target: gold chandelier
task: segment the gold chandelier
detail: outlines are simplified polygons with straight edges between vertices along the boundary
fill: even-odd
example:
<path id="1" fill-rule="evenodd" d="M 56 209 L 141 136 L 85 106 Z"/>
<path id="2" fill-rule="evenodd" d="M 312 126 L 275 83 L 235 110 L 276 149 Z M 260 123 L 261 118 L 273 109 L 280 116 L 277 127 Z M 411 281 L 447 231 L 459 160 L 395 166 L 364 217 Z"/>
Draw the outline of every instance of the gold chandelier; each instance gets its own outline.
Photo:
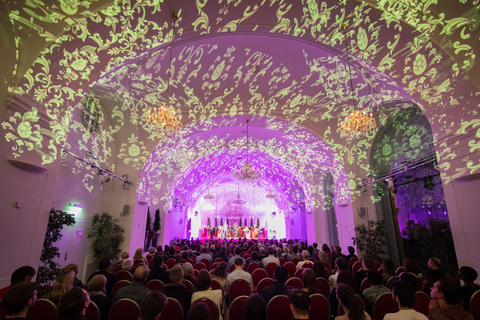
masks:
<path id="1" fill-rule="evenodd" d="M 243 167 L 240 170 L 234 171 L 233 175 L 236 179 L 247 182 L 252 181 L 258 179 L 262 177 L 262 173 L 261 171 L 251 167 L 251 165 L 248 158 L 249 152 L 249 144 L 248 125 L 249 121 L 247 118 L 246 122 L 247 126 L 247 138 L 246 142 L 247 148 L 247 157 Z"/>
<path id="2" fill-rule="evenodd" d="M 174 12 L 172 16 L 173 21 L 172 38 L 170 50 L 170 58 L 168 71 L 167 86 L 165 105 L 158 108 L 154 107 L 153 110 L 148 110 L 146 118 L 147 125 L 151 133 L 159 133 L 167 136 L 179 131 L 181 127 L 181 123 L 182 115 L 176 115 L 174 108 L 166 105 L 168 103 L 169 95 L 169 90 L 171 73 L 172 61 L 173 45 L 175 33 L 176 22 L 178 18 Z"/>
<path id="3" fill-rule="evenodd" d="M 215 198 L 214 195 L 209 192 L 208 192 L 204 195 L 204 199 L 209 200 L 211 200 Z"/>
<path id="4" fill-rule="evenodd" d="M 350 115 L 345 117 L 345 120 L 341 122 L 340 126 L 341 134 L 341 138 L 348 140 L 357 139 L 368 134 L 372 133 L 376 127 L 376 123 L 371 112 L 369 115 L 364 111 L 360 111 L 356 110 L 355 92 L 354 92 L 352 75 L 351 74 L 351 66 L 349 52 L 349 48 L 346 31 L 347 23 L 343 23 L 342 27 L 344 30 L 344 35 L 346 47 L 347 59 L 349 76 L 351 87 L 352 96 L 353 104 L 353 111 Z"/>
<path id="5" fill-rule="evenodd" d="M 276 197 L 276 194 L 272 191 L 270 191 L 266 194 L 266 198 L 273 199 L 277 198 Z"/>

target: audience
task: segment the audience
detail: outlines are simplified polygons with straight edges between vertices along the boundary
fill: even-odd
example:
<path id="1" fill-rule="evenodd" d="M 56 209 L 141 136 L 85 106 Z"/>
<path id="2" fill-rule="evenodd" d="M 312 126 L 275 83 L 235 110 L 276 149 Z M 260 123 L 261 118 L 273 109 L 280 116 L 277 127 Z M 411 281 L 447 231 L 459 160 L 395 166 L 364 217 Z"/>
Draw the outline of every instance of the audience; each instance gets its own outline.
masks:
<path id="1" fill-rule="evenodd" d="M 329 248 L 328 245 L 324 244 L 322 246 L 322 250 L 318 252 L 318 257 L 320 261 L 327 261 L 327 258 L 331 258 L 331 253 Z"/>
<path id="2" fill-rule="evenodd" d="M 409 272 L 415 275 L 416 276 L 420 274 L 420 267 L 417 261 L 413 259 L 409 258 L 406 258 L 404 261 L 403 268 L 404 272 Z"/>
<path id="3" fill-rule="evenodd" d="M 294 319 L 309 319 L 310 302 L 310 298 L 308 293 L 302 290 L 294 290 L 289 294 L 290 308 Z"/>
<path id="4" fill-rule="evenodd" d="M 464 308 L 468 311 L 470 311 L 470 300 L 475 291 L 480 290 L 480 286 L 474 283 L 478 276 L 478 274 L 475 269 L 467 266 L 462 266 L 458 271 L 458 278 L 464 282 L 464 284 L 461 288 L 462 295 Z"/>
<path id="5" fill-rule="evenodd" d="M 235 260 L 238 258 L 242 259 L 243 263 L 243 265 L 246 265 L 245 259 L 242 257 L 240 255 L 242 251 L 243 250 L 239 247 L 236 247 L 234 250 L 235 255 L 229 259 L 227 268 L 227 272 L 230 272 L 231 267 L 234 263 L 235 265 Z"/>
<path id="6" fill-rule="evenodd" d="M 164 294 L 160 292 L 156 291 L 149 291 L 145 296 L 140 307 L 140 316 L 139 320 L 158 320 L 168 301 Z"/>
<path id="7" fill-rule="evenodd" d="M 21 281 L 15 284 L 7 291 L 3 297 L 2 302 L 3 309 L 6 315 L 4 319 L 26 319 L 26 315 L 29 308 L 35 304 L 37 297 L 38 284 L 34 282 Z"/>
<path id="8" fill-rule="evenodd" d="M 310 255 L 309 251 L 305 250 L 303 250 L 302 253 L 303 261 L 298 262 L 296 266 L 296 268 L 297 270 L 305 267 L 303 266 L 308 263 L 313 265 L 313 262 L 309 261 Z M 313 250 L 313 247 L 312 248 Z"/>
<path id="9" fill-rule="evenodd" d="M 127 286 L 120 288 L 115 295 L 114 302 L 118 301 L 120 299 L 124 298 L 128 298 L 134 300 L 139 305 L 141 305 L 143 299 L 146 294 L 149 290 L 144 287 L 144 283 L 148 275 L 148 268 L 144 265 L 139 265 L 136 269 L 133 275 L 133 281 Z"/>
<path id="10" fill-rule="evenodd" d="M 88 278 L 87 283 L 97 274 L 101 274 L 105 276 L 107 280 L 106 291 L 107 296 L 111 297 L 111 292 L 113 288 L 116 283 L 116 280 L 115 275 L 112 274 L 113 268 L 113 264 L 112 262 L 109 258 L 105 258 L 99 261 L 99 268 L 100 270 L 95 272 Z"/>
<path id="11" fill-rule="evenodd" d="M 90 303 L 90 299 L 87 291 L 81 288 L 77 287 L 73 288 L 63 296 L 60 302 L 58 309 L 60 320 L 86 320 L 85 313 L 87 308 Z"/>
<path id="12" fill-rule="evenodd" d="M 342 248 L 339 246 L 334 246 L 334 251 L 331 255 L 331 257 L 332 261 L 336 261 L 336 259 L 341 258 L 346 259 L 344 260 L 348 261 L 345 255 L 341 253 Z M 348 262 L 347 263 L 348 265 Z"/>
<path id="13" fill-rule="evenodd" d="M 148 276 L 145 282 L 145 284 L 152 280 L 159 280 L 163 282 L 165 284 L 167 284 L 171 282 L 169 272 L 163 268 L 162 269 L 163 262 L 163 258 L 160 256 L 155 256 L 152 261 L 153 267 L 150 271 Z"/>
<path id="14" fill-rule="evenodd" d="M 208 253 L 208 249 L 207 247 L 203 247 L 201 252 L 202 252 L 198 257 L 197 255 L 195 262 L 199 262 L 204 259 L 208 260 L 210 263 L 211 265 L 213 261 L 212 257 L 213 256 Z"/>
<path id="15" fill-rule="evenodd" d="M 244 320 L 265 320 L 266 318 L 266 305 L 265 301 L 258 293 L 254 293 L 249 296 L 245 305 L 244 314 Z"/>
<path id="16" fill-rule="evenodd" d="M 320 261 L 315 261 L 315 262 L 313 265 L 313 270 L 315 273 L 316 277 L 321 277 L 327 279 L 328 279 L 328 277 L 325 271 L 325 269 L 323 263 Z"/>
<path id="17" fill-rule="evenodd" d="M 66 270 L 60 272 L 53 284 L 52 289 L 49 293 L 46 294 L 44 298 L 49 300 L 53 302 L 54 304 L 58 305 L 65 294 L 73 288 L 74 275 L 74 271 Z"/>
<path id="18" fill-rule="evenodd" d="M 474 320 L 473 316 L 459 305 L 457 304 L 461 299 L 461 291 L 459 286 L 445 279 L 442 279 L 434 283 L 431 289 L 431 301 L 429 307 L 429 311 L 430 313 L 428 317 L 431 320 L 442 320 L 446 319 L 455 320 Z"/>
<path id="19" fill-rule="evenodd" d="M 192 264 L 188 262 L 183 264 L 182 263 L 183 275 L 183 279 L 190 281 L 192 283 L 193 287 L 196 287 L 196 278 L 194 277 L 194 273 Z"/>
<path id="20" fill-rule="evenodd" d="M 228 293 L 230 292 L 230 288 L 232 284 L 234 281 L 239 279 L 244 280 L 249 284 L 251 293 L 253 290 L 253 283 L 251 274 L 243 270 L 244 266 L 244 262 L 241 258 L 237 258 L 235 261 L 235 268 L 232 272 L 227 275 L 226 286 L 226 292 Z"/>
<path id="21" fill-rule="evenodd" d="M 289 275 L 287 269 L 283 266 L 278 266 L 275 271 L 274 276 L 275 281 L 273 281 L 271 286 L 264 288 L 261 294 L 262 298 L 265 300 L 266 304 L 276 295 L 284 295 L 287 290 L 291 290 L 292 287 L 284 285 Z"/>
<path id="22" fill-rule="evenodd" d="M 287 260 L 290 261 L 294 260 L 292 259 L 297 259 L 301 260 L 301 256 L 298 253 L 298 247 L 294 246 L 293 245 L 292 252 L 292 253 L 287 256 Z M 265 262 L 264 265 L 265 266 L 266 266 Z"/>
<path id="23" fill-rule="evenodd" d="M 10 285 L 1 289 L 0 290 L 0 299 L 4 299 L 3 298 L 8 290 L 15 285 L 19 283 L 26 282 L 30 282 L 32 279 L 36 274 L 36 272 L 34 268 L 30 266 L 22 266 L 14 271 L 11 276 L 10 281 Z"/>
<path id="24" fill-rule="evenodd" d="M 96 304 L 99 309 L 101 316 L 101 320 L 108 320 L 109 311 L 112 303 L 112 299 L 106 296 L 106 277 L 103 275 L 96 275 L 88 282 L 86 288 L 90 298 L 92 302 Z"/>
<path id="25" fill-rule="evenodd" d="M 186 319 L 191 305 L 191 301 L 193 293 L 192 291 L 186 289 L 185 285 L 181 283 L 184 277 L 184 276 L 182 267 L 178 266 L 174 266 L 170 272 L 170 277 L 171 283 L 167 284 L 162 291 L 167 297 L 173 298 L 179 301 L 182 306 L 184 313 L 184 319 Z"/>
<path id="26" fill-rule="evenodd" d="M 227 263 L 223 262 L 222 262 L 211 272 L 212 280 L 213 280 L 217 281 L 220 285 L 224 293 L 226 290 L 227 270 Z"/>
<path id="27" fill-rule="evenodd" d="M 318 292 L 317 290 L 316 281 L 316 277 L 315 272 L 311 269 L 304 269 L 303 274 L 302 272 L 303 284 L 304 288 L 302 289 L 310 295 Z"/>
<path id="28" fill-rule="evenodd" d="M 332 289 L 336 287 L 338 274 L 342 271 L 347 270 L 348 268 L 348 264 L 346 260 L 342 258 L 337 258 L 337 260 L 335 262 L 335 274 L 332 275 L 328 278 L 330 286 Z"/>
<path id="29" fill-rule="evenodd" d="M 353 291 L 361 296 L 361 292 L 356 287 L 356 283 L 352 273 L 348 270 L 343 270 L 338 274 L 337 281 L 337 286 L 341 283 L 345 284 L 351 287 Z M 336 288 L 333 288 L 330 293 L 328 298 L 331 308 L 331 313 L 333 318 L 337 316 L 338 314 L 338 301 L 336 292 Z"/>
<path id="30" fill-rule="evenodd" d="M 406 283 L 410 284 L 415 291 L 417 291 L 417 279 L 413 274 L 406 272 L 402 272 L 399 277 L 400 281 L 406 282 Z"/>
<path id="31" fill-rule="evenodd" d="M 212 299 L 219 308 L 219 310 L 222 310 L 223 300 L 223 294 L 222 290 L 211 290 L 211 277 L 208 271 L 204 270 L 201 270 L 198 275 L 197 279 L 197 283 L 196 290 L 193 294 L 191 300 L 192 305 L 196 300 L 205 298 Z M 221 314 L 220 317 L 221 320 Z"/>
<path id="32" fill-rule="evenodd" d="M 364 311 L 362 305 L 357 299 L 355 292 L 351 287 L 342 283 L 338 283 L 336 290 L 336 294 L 339 305 L 344 309 L 344 315 L 335 317 L 335 320 L 371 320 L 370 316 Z"/>
<path id="33" fill-rule="evenodd" d="M 349 247 L 347 248 L 349 253 L 350 254 L 345 257 L 347 261 L 347 263 L 349 262 L 351 258 L 356 257 L 358 257 L 355 254 L 355 248 L 351 246 L 347 246 Z"/>
<path id="34" fill-rule="evenodd" d="M 367 278 L 369 282 L 370 280 L 371 286 L 362 292 L 364 299 L 367 313 L 373 318 L 373 307 L 375 302 L 380 295 L 384 293 L 392 293 L 389 289 L 383 285 L 383 279 L 381 273 L 375 270 L 369 270 L 367 273 Z"/>
<path id="35" fill-rule="evenodd" d="M 362 269 L 356 273 L 354 274 L 357 286 L 357 288 L 360 288 L 362 281 L 366 278 L 367 272 L 368 271 L 372 269 L 373 265 L 373 259 L 365 257 L 362 262 Z"/>
<path id="36" fill-rule="evenodd" d="M 410 284 L 402 281 L 395 281 L 392 285 L 392 292 L 393 298 L 398 305 L 399 311 L 395 313 L 389 313 L 385 315 L 383 320 L 409 320 L 413 319 L 420 320 L 427 320 L 428 318 L 423 314 L 414 310 L 413 308 L 415 300 L 415 291 Z"/>
<path id="37" fill-rule="evenodd" d="M 382 266 L 384 271 L 382 275 L 384 285 L 386 283 L 391 277 L 396 276 L 396 272 L 394 262 L 388 259 L 385 259 L 383 262 Z"/>

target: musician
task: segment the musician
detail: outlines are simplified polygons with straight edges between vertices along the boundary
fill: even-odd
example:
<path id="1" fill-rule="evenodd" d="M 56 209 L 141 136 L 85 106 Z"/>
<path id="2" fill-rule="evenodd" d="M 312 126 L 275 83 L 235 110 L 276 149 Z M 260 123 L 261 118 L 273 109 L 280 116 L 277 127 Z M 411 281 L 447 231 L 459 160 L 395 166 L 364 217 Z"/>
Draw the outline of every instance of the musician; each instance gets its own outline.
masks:
<path id="1" fill-rule="evenodd" d="M 248 238 L 250 238 L 249 235 L 249 229 L 246 225 L 243 229 L 244 238 L 247 238 L 247 232 L 248 234 Z"/>
<path id="2" fill-rule="evenodd" d="M 236 238 L 238 237 L 239 233 L 239 228 L 237 223 L 235 222 L 233 226 L 234 236 Z"/>
<path id="3" fill-rule="evenodd" d="M 224 238 L 224 234 L 222 233 L 224 233 L 224 229 L 223 225 L 220 225 L 219 228 L 219 236 L 220 238 Z"/>

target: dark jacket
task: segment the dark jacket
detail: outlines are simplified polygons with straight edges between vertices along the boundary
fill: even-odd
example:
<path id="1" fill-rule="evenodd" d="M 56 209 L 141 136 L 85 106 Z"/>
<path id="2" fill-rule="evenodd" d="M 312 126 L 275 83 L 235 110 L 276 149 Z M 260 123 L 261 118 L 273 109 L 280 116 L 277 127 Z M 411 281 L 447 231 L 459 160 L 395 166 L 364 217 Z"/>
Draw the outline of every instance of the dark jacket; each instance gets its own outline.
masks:
<path id="1" fill-rule="evenodd" d="M 193 293 L 192 291 L 186 289 L 185 285 L 181 284 L 173 284 L 171 283 L 167 285 L 166 286 L 162 292 L 168 297 L 174 298 L 174 299 L 178 300 L 181 305 L 182 305 L 184 313 L 183 315 L 183 319 L 187 319 L 189 309 L 191 305 L 191 301 Z"/>
<path id="2" fill-rule="evenodd" d="M 262 294 L 261 294 L 263 299 L 265 300 L 266 304 L 275 296 L 278 295 L 285 295 L 287 290 L 291 290 L 293 288 L 290 286 L 286 286 L 284 282 L 274 281 L 270 287 L 267 287 L 263 289 Z"/>
<path id="3" fill-rule="evenodd" d="M 170 276 L 169 272 L 162 268 L 153 268 L 149 273 L 148 277 L 147 278 L 144 283 L 145 285 L 150 281 L 156 279 L 154 280 L 159 280 L 163 282 L 165 285 L 169 283 L 171 283 Z"/>

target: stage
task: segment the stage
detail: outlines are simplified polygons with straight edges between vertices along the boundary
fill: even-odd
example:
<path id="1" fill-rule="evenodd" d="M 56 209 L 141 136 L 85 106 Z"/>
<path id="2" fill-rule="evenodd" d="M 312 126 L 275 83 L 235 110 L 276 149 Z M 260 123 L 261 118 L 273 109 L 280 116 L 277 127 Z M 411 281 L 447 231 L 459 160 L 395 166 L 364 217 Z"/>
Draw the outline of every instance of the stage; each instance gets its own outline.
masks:
<path id="1" fill-rule="evenodd" d="M 264 228 L 249 230 L 251 229 L 245 231 L 240 229 L 235 232 L 230 230 L 228 231 L 224 231 L 219 228 L 200 228 L 199 230 L 198 239 L 204 240 L 217 239 L 221 240 L 226 239 L 226 240 L 233 239 L 243 238 L 250 239 L 263 240 L 267 238 L 267 230 Z"/>

